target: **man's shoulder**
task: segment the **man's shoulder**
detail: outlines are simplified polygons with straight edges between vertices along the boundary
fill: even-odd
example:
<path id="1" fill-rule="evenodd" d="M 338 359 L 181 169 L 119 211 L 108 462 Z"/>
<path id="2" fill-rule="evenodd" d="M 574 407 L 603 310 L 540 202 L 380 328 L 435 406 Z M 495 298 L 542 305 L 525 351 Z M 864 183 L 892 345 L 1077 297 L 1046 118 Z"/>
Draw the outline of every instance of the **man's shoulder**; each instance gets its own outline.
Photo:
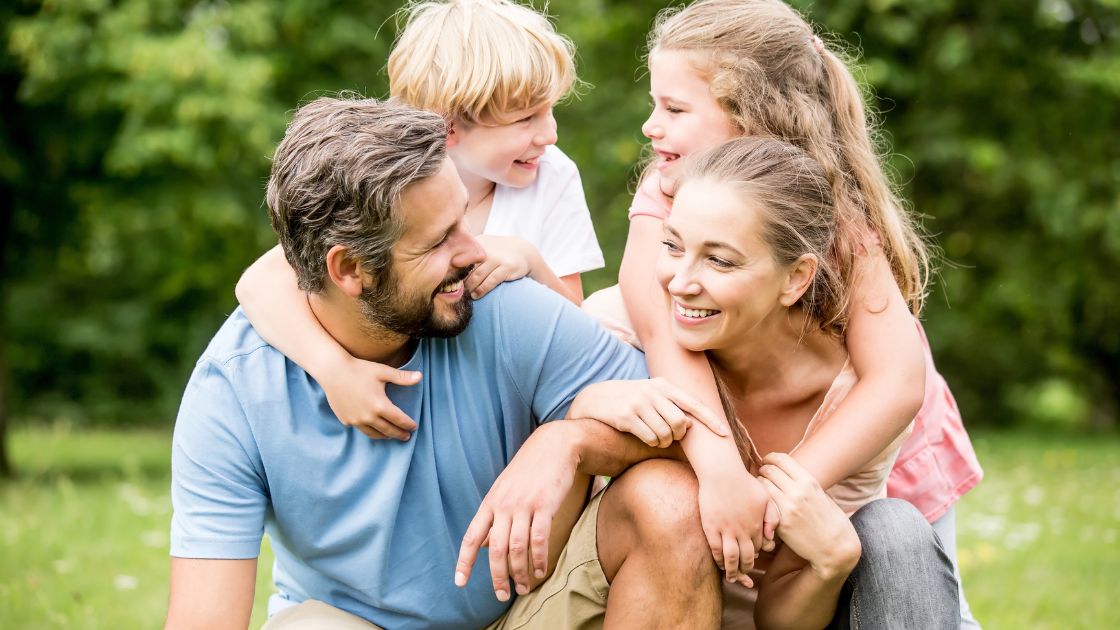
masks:
<path id="1" fill-rule="evenodd" d="M 213 337 L 198 360 L 198 364 L 208 364 L 223 371 L 230 370 L 236 371 L 251 363 L 283 360 L 283 355 L 260 337 L 239 305 L 228 317 Z"/>

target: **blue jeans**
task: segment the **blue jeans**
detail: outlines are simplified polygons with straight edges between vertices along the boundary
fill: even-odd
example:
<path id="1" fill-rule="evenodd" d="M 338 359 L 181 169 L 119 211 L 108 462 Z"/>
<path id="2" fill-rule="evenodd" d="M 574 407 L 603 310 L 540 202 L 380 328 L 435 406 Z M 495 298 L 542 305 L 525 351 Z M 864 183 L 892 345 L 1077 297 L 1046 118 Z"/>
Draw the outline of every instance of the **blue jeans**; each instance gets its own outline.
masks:
<path id="1" fill-rule="evenodd" d="M 840 595 L 836 614 L 829 628 L 841 630 L 867 630 L 960 629 L 961 621 L 957 582 L 952 562 L 931 526 L 911 504 L 899 499 L 881 499 L 869 503 L 854 514 L 851 519 L 862 544 L 861 559 L 847 580 Z"/>

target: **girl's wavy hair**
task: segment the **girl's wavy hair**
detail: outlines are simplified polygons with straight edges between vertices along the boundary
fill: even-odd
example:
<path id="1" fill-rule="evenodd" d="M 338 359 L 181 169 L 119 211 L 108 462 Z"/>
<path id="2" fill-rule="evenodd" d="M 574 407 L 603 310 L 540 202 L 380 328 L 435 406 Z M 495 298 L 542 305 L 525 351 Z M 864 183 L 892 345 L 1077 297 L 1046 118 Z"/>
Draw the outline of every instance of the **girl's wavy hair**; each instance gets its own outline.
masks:
<path id="1" fill-rule="evenodd" d="M 832 190 L 839 228 L 832 255 L 844 286 L 852 286 L 856 256 L 880 244 L 900 290 L 915 315 L 921 311 L 928 289 L 932 258 L 924 236 L 886 176 L 877 145 L 879 139 L 875 117 L 865 106 L 864 95 L 848 67 L 849 59 L 837 46 L 824 43 L 802 16 L 779 0 L 700 0 L 686 7 L 665 9 L 658 16 L 647 43 L 650 56 L 664 50 L 689 53 L 698 72 L 710 82 L 710 90 L 743 134 L 777 137 L 806 151 L 823 169 Z"/>

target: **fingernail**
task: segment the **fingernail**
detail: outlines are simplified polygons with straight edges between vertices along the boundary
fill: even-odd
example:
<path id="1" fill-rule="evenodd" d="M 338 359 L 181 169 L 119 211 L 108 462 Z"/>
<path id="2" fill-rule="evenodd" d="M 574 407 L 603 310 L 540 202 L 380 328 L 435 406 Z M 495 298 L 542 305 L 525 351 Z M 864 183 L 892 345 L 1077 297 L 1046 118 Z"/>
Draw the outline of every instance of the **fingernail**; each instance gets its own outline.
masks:
<path id="1" fill-rule="evenodd" d="M 536 569 L 535 572 L 535 577 L 538 578 L 544 578 L 545 576 L 545 571 L 541 569 Z"/>
<path id="2" fill-rule="evenodd" d="M 529 590 L 527 586 L 522 584 L 516 584 L 516 590 L 517 594 L 522 595 L 528 594 Z"/>
<path id="3" fill-rule="evenodd" d="M 499 590 L 495 593 L 498 601 L 504 602 L 509 599 L 509 593 L 504 590 Z"/>
<path id="4" fill-rule="evenodd" d="M 456 586 L 461 587 L 465 586 L 467 582 L 466 575 L 462 572 L 456 572 L 455 574 L 454 581 Z"/>

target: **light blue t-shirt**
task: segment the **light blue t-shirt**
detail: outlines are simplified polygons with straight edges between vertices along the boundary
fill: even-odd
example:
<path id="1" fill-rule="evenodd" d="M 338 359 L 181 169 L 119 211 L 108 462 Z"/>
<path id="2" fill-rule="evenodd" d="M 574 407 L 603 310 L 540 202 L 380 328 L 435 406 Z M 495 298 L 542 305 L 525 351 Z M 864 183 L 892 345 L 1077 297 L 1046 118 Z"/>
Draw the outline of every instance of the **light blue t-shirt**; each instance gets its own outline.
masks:
<path id="1" fill-rule="evenodd" d="M 508 608 L 493 595 L 486 553 L 481 553 L 467 588 L 453 586 L 454 565 L 463 535 L 488 489 L 538 423 L 564 417 L 574 396 L 586 385 L 600 380 L 646 378 L 643 355 L 616 340 L 565 299 L 529 279 L 503 284 L 475 304 L 473 321 L 458 338 L 421 340 L 403 369 L 422 371 L 424 379 L 414 387 L 388 386 L 389 398 L 420 425 L 409 441 L 373 440 L 336 420 L 320 387 L 309 375 L 260 338 L 239 308 L 229 317 L 201 357 L 186 388 L 175 429 L 173 446 L 171 556 L 191 558 L 242 559 L 258 557 L 263 531 L 269 532 L 276 560 L 272 575 L 279 593 L 270 600 L 270 614 L 306 599 L 318 599 L 387 628 L 478 628 L 496 619 Z"/>

